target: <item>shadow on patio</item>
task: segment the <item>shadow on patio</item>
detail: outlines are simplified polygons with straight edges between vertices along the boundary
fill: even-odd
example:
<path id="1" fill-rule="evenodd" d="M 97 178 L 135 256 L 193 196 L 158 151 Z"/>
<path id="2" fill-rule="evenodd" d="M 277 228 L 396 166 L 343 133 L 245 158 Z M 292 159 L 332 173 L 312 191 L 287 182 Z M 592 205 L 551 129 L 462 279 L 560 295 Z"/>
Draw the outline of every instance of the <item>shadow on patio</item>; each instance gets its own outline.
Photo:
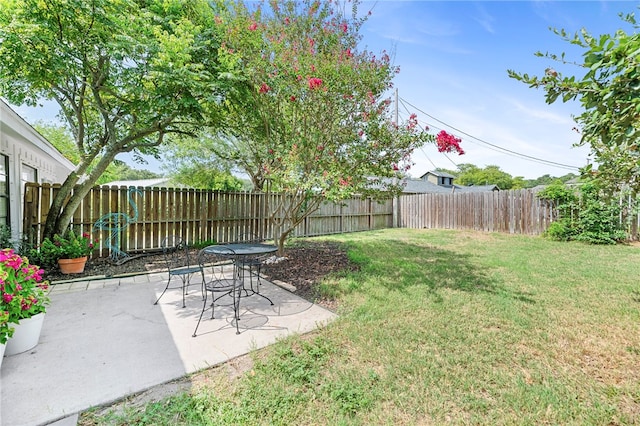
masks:
<path id="1" fill-rule="evenodd" d="M 279 338 L 290 334 L 308 332 L 334 319 L 336 315 L 264 280 L 260 291 L 274 301 L 273 307 L 264 299 L 254 296 L 241 300 L 240 332 L 237 336 L 231 308 L 216 308 L 216 319 L 210 320 L 210 311 L 205 313 L 196 338 L 191 337 L 203 305 L 198 284 L 192 286 L 184 309 L 180 289 L 168 290 L 157 306 L 152 304 L 165 286 L 166 274 L 151 274 L 128 277 L 53 285 L 50 303 L 39 344 L 30 351 L 3 359 L 0 385 L 1 399 L 1 425 L 14 426 L 47 424 L 96 406 L 106 404 L 205 368 L 219 364 L 275 342 Z"/>

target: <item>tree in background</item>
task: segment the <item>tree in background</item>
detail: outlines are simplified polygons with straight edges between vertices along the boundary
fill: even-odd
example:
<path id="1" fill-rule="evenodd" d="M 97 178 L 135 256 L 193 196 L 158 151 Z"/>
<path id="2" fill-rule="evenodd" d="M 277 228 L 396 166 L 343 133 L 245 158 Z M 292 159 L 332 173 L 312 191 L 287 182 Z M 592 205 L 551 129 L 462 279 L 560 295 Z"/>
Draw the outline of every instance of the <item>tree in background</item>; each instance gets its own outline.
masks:
<path id="1" fill-rule="evenodd" d="M 473 185 L 477 186 L 482 185 L 496 185 L 503 190 L 513 189 L 513 179 L 511 175 L 501 170 L 499 166 L 493 165 L 486 166 L 485 168 L 480 168 L 472 164 L 460 164 L 458 167 L 460 171 L 457 176 L 456 183 L 469 186 L 469 185 Z"/>
<path id="2" fill-rule="evenodd" d="M 414 114 L 405 124 L 393 123 L 388 94 L 398 68 L 392 65 L 386 52 L 379 56 L 358 48 L 359 31 L 365 19 L 358 18 L 357 1 L 352 4 L 351 15 L 346 15 L 336 3 L 307 0 L 299 3 L 294 1 L 271 1 L 265 9 L 236 2 L 229 13 L 223 8 L 218 9 L 219 19 L 227 30 L 218 55 L 236 83 L 225 99 L 227 110 L 224 132 L 215 133 L 211 146 L 221 160 L 240 169 L 250 177 L 257 190 L 269 189 L 286 194 L 286 201 L 270 207 L 275 239 L 282 253 L 285 239 L 305 217 L 317 210 L 324 200 L 337 202 L 355 195 L 372 196 L 399 191 L 397 176 L 409 168 L 411 151 L 427 142 L 435 142 L 435 138 L 419 127 Z M 442 150 L 456 150 L 456 146 L 444 143 Z"/>
<path id="3" fill-rule="evenodd" d="M 559 181 L 563 183 L 566 183 L 578 177 L 578 175 L 571 173 L 569 173 L 559 177 L 555 177 L 548 174 L 543 175 L 535 179 L 527 180 L 526 187 L 533 187 L 541 185 L 549 185 Z"/>
<path id="4" fill-rule="evenodd" d="M 470 163 L 460 163 L 457 170 L 438 169 L 457 177 L 454 183 L 467 186 L 496 185 L 502 190 L 515 189 L 524 188 L 525 182 L 523 177 L 517 177 L 513 178 L 510 174 L 501 170 L 499 166 L 491 165 L 481 168 Z"/>
<path id="5" fill-rule="evenodd" d="M 44 229 L 44 236 L 63 234 L 80 202 L 119 153 L 128 152 L 153 154 L 168 134 L 195 134 L 203 123 L 205 103 L 209 117 L 215 117 L 211 110 L 216 107 L 224 81 L 218 79 L 216 27 L 208 3 L 201 1 L 172 1 L 94 0 L 90 2 L 75 0 L 39 2 L 28 0 L 0 0 L 0 94 L 13 103 L 34 105 L 41 99 L 54 99 L 60 107 L 62 116 L 71 131 L 81 161 L 65 181 L 54 199 Z"/>
<path id="6" fill-rule="evenodd" d="M 38 121 L 32 126 L 70 161 L 75 164 L 80 163 L 81 157 L 76 148 L 73 137 L 66 127 L 59 125 Z M 159 174 L 146 170 L 134 169 L 122 161 L 118 160 L 114 160 L 101 175 L 95 183 L 99 185 L 118 180 L 133 180 L 159 178 Z"/>
<path id="7" fill-rule="evenodd" d="M 174 137 L 162 148 L 163 170 L 172 182 L 195 188 L 222 191 L 230 191 L 251 190 L 250 184 L 235 176 L 232 172 L 233 165 L 226 161 L 221 160 L 216 149 L 212 148 L 215 138 L 210 137 L 206 131 L 198 138 L 186 137 Z"/>
<path id="8" fill-rule="evenodd" d="M 582 135 L 579 145 L 589 145 L 595 160 L 598 164 L 597 175 L 609 189 L 618 189 L 628 184 L 636 194 L 640 187 L 640 95 L 640 33 L 633 14 L 620 17 L 635 30 L 628 34 L 621 29 L 612 35 L 593 36 L 584 29 L 571 37 L 563 30 L 553 30 L 565 41 L 583 49 L 582 61 L 571 61 L 562 55 L 537 53 L 537 55 L 559 62 L 563 66 L 575 65 L 579 75 L 566 76 L 554 69 L 548 67 L 542 76 L 531 76 L 508 70 L 509 76 L 525 83 L 534 88 L 542 88 L 546 93 L 546 101 L 550 104 L 561 98 L 563 102 L 579 99 L 584 111 L 576 119 Z M 591 164 L 584 169 L 584 173 L 592 173 Z"/>
<path id="9" fill-rule="evenodd" d="M 512 177 L 509 173 L 500 170 L 499 166 L 491 165 L 484 168 L 479 167 L 470 163 L 460 163 L 457 170 L 453 170 L 442 168 L 436 169 L 448 173 L 456 177 L 455 183 L 463 185 L 498 185 L 501 190 L 512 189 L 532 188 L 541 185 L 548 185 L 558 180 L 564 183 L 576 178 L 578 175 L 571 173 L 558 177 L 554 177 L 547 174 L 535 179 L 525 179 L 521 176 Z"/>

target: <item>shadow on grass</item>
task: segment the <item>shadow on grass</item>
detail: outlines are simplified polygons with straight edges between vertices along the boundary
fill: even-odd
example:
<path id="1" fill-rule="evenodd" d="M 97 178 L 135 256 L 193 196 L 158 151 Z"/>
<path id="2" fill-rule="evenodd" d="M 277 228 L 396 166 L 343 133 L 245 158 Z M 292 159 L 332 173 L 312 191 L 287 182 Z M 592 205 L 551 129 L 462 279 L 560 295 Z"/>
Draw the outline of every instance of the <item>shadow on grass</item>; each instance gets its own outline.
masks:
<path id="1" fill-rule="evenodd" d="M 358 241 L 357 245 L 351 248 L 354 260 L 362 265 L 360 273 L 367 279 L 362 281 L 372 281 L 390 291 L 405 291 L 416 286 L 424 286 L 434 293 L 445 288 L 464 292 L 493 294 L 506 296 L 527 303 L 535 303 L 531 293 L 511 290 L 505 285 L 500 275 L 484 268 L 473 262 L 473 255 L 459 253 L 431 246 L 414 244 L 396 240 L 380 240 L 373 241 Z"/>

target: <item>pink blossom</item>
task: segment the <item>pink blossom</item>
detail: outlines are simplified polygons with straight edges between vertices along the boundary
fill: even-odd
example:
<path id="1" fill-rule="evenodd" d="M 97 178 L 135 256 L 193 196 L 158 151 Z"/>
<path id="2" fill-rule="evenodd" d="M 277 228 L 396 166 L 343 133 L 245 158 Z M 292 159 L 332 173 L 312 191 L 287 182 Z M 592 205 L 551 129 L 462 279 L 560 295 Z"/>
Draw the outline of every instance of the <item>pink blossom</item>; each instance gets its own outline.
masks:
<path id="1" fill-rule="evenodd" d="M 344 24 L 341 24 L 341 28 L 343 32 L 343 33 L 347 33 L 348 27 L 346 23 L 342 23 Z"/>
<path id="2" fill-rule="evenodd" d="M 12 301 L 13 297 L 13 295 L 8 293 L 4 293 L 3 295 L 3 299 L 5 303 L 10 303 Z"/>
<path id="3" fill-rule="evenodd" d="M 269 92 L 270 88 L 271 89 L 266 83 L 262 83 L 262 84 L 259 90 L 259 94 L 260 92 L 261 94 Z"/>
<path id="4" fill-rule="evenodd" d="M 436 139 L 437 147 L 439 152 L 456 152 L 460 155 L 464 155 L 464 150 L 460 147 L 461 139 L 447 133 L 447 132 L 443 130 L 438 133 Z"/>
<path id="5" fill-rule="evenodd" d="M 250 31 L 254 31 L 257 30 L 257 24 L 256 22 L 252 22 L 249 26 L 248 28 Z"/>
<path id="6" fill-rule="evenodd" d="M 312 90 L 313 90 L 320 87 L 323 83 L 323 80 L 319 78 L 312 77 L 308 79 L 309 88 Z"/>

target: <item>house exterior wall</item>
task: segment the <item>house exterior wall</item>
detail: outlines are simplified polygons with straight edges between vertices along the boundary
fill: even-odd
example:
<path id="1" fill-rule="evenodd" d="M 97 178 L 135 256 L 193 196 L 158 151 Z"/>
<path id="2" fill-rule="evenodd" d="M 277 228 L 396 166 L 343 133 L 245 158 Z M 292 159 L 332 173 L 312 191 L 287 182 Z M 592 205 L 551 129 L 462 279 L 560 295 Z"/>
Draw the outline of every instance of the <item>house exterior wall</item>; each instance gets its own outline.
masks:
<path id="1" fill-rule="evenodd" d="M 427 181 L 437 185 L 439 184 L 438 180 L 438 176 L 437 176 L 433 174 L 429 173 L 425 175 Z"/>
<path id="2" fill-rule="evenodd" d="M 12 238 L 20 239 L 22 231 L 24 181 L 31 181 L 35 179 L 38 183 L 62 183 L 76 166 L 68 160 L 52 145 L 4 102 L 0 99 L 0 161 L 8 160 L 8 168 L 5 173 L 8 180 L 8 224 L 12 232 Z"/>

